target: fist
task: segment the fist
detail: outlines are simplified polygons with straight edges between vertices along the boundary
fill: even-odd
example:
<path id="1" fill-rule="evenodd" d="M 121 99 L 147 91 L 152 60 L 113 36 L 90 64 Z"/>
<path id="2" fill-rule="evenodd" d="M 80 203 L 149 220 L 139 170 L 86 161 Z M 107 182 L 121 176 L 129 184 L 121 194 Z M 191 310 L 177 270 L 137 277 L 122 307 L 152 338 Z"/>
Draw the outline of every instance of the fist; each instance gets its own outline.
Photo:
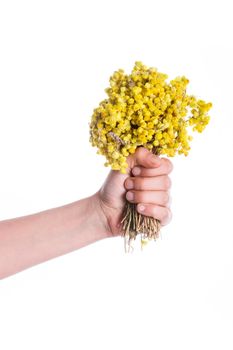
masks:
<path id="1" fill-rule="evenodd" d="M 144 148 L 140 147 L 129 162 L 132 176 L 127 177 L 124 183 L 124 185 L 126 192 L 126 198 L 129 202 L 137 204 L 136 208 L 138 212 L 144 215 L 152 217 L 160 221 L 162 226 L 169 223 L 172 216 L 170 206 L 171 201 L 170 196 L 171 180 L 169 175 L 174 167 L 169 159 L 156 156 Z"/>

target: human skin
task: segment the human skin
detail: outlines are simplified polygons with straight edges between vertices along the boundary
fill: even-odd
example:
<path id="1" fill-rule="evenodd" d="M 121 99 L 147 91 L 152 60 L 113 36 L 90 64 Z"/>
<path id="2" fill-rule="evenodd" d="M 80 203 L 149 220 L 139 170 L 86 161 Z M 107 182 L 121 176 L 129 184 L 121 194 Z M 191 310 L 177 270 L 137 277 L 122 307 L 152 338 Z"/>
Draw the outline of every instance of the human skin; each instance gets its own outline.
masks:
<path id="1" fill-rule="evenodd" d="M 169 190 L 171 185 L 169 174 L 172 170 L 172 164 L 167 158 L 159 158 L 144 148 L 140 147 L 135 154 L 127 158 L 128 166 L 127 175 L 111 170 L 103 185 L 96 193 L 89 197 L 59 207 L 46 210 L 35 214 L 2 221 L 0 223 L 0 280 L 33 266 L 78 249 L 102 239 L 120 235 L 121 231 L 120 223 L 126 198 L 131 202 L 137 204 L 137 210 L 145 215 L 154 217 L 160 221 L 162 225 L 166 225 L 171 219 L 171 212 L 169 208 L 170 200 Z"/>

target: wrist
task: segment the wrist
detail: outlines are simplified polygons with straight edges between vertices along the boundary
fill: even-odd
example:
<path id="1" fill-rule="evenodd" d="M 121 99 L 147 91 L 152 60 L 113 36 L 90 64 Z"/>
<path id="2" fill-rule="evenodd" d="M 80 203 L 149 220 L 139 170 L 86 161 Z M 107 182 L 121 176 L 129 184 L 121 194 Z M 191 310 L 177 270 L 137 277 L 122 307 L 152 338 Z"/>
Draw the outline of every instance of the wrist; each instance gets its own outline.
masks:
<path id="1" fill-rule="evenodd" d="M 101 211 L 100 201 L 97 192 L 96 194 L 73 203 L 74 205 L 75 227 L 76 227 L 75 232 L 76 249 L 80 248 L 84 246 L 95 242 L 96 241 L 109 237 L 108 233 L 107 224 L 107 220 L 102 210 Z"/>
<path id="2" fill-rule="evenodd" d="M 104 209 L 102 205 L 102 202 L 100 196 L 99 191 L 92 195 L 92 196 L 88 197 L 89 205 L 88 204 L 87 221 L 89 217 L 90 224 L 95 230 L 96 234 L 99 239 L 107 238 L 111 236 L 109 223 L 108 218 Z"/>
<path id="3" fill-rule="evenodd" d="M 102 192 L 102 189 L 101 189 L 91 197 L 92 203 L 94 204 L 94 208 L 93 211 L 95 211 L 97 218 L 98 216 L 98 221 L 101 225 L 103 238 L 120 236 L 121 232 L 121 223 L 122 209 L 111 205 L 105 196 Z"/>

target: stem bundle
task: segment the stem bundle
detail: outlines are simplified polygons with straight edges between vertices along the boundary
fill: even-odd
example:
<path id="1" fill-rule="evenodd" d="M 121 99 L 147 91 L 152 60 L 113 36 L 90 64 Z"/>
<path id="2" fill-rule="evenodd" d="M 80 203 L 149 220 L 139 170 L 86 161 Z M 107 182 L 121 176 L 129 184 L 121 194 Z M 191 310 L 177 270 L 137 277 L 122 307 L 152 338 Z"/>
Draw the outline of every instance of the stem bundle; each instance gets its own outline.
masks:
<path id="1" fill-rule="evenodd" d="M 141 234 L 141 243 L 143 246 L 144 240 L 152 240 L 152 239 L 156 240 L 159 236 L 160 229 L 161 225 L 159 220 L 155 219 L 152 217 L 145 216 L 137 212 L 136 205 L 132 203 L 126 202 L 122 222 L 121 220 L 122 226 L 122 235 L 125 239 L 125 251 L 128 252 L 133 249 L 131 242 L 134 238 L 135 241 L 137 235 Z"/>

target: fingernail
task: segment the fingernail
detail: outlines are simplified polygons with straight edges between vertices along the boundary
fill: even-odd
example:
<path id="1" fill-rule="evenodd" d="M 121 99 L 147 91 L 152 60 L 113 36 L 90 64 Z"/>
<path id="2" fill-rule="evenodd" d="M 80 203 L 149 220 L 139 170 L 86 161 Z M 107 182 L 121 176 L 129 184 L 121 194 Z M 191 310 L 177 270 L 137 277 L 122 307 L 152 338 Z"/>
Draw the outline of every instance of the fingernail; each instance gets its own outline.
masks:
<path id="1" fill-rule="evenodd" d="M 142 170 L 138 167 L 135 167 L 135 169 L 134 167 L 132 171 L 133 175 L 137 176 L 140 175 L 141 171 Z"/>
<path id="2" fill-rule="evenodd" d="M 139 211 L 142 212 L 145 210 L 145 206 L 143 205 L 139 205 L 138 208 Z"/>
<path id="3" fill-rule="evenodd" d="M 133 201 L 132 200 L 134 199 L 134 195 L 133 192 L 127 192 L 126 195 L 127 200 Z"/>
<path id="4" fill-rule="evenodd" d="M 131 180 L 126 180 L 126 181 L 125 185 L 127 189 L 133 189 L 133 181 Z"/>

